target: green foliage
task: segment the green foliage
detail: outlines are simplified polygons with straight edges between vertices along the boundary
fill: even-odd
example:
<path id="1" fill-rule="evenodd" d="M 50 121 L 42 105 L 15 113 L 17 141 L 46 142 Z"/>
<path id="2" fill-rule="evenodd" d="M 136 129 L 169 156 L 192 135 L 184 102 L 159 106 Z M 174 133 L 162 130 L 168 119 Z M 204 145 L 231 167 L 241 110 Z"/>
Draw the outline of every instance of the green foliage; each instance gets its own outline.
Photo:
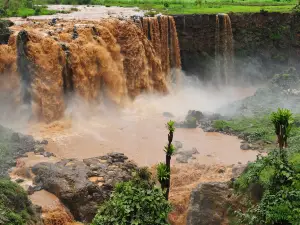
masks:
<path id="1" fill-rule="evenodd" d="M 160 188 L 145 185 L 140 182 L 131 181 L 119 183 L 116 187 L 109 201 L 105 202 L 100 208 L 91 225 L 117 225 L 126 225 L 133 224 L 139 225 L 143 224 L 160 225 L 167 225 L 167 216 L 171 209 L 170 205 L 164 196 Z"/>
<path id="2" fill-rule="evenodd" d="M 167 128 L 170 132 L 174 132 L 175 130 L 175 121 L 170 120 L 167 124 L 166 126 Z"/>
<path id="3" fill-rule="evenodd" d="M 6 179 L 0 179 L 0 224 L 13 225 L 26 225 L 28 221 L 33 213 L 31 206 L 26 193 L 23 188 L 16 184 Z"/>
<path id="4" fill-rule="evenodd" d="M 161 183 L 166 181 L 169 177 L 170 173 L 165 163 L 159 163 L 157 167 L 157 177 L 159 182 Z"/>
<path id="5" fill-rule="evenodd" d="M 165 153 L 170 156 L 174 155 L 174 154 L 176 150 L 173 144 L 170 144 L 170 146 L 168 145 L 167 144 L 164 148 Z"/>

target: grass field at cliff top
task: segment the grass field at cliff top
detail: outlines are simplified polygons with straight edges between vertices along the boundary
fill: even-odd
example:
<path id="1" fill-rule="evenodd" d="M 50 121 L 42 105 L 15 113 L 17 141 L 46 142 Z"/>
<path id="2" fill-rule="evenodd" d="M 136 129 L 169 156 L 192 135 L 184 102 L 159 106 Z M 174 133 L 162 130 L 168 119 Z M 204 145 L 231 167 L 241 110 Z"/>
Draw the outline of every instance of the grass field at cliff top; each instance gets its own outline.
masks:
<path id="1" fill-rule="evenodd" d="M 246 0 L 242 1 L 238 0 L 229 1 L 219 0 L 183 0 L 185 1 L 173 0 L 166 1 L 154 0 L 143 1 L 135 0 L 95 0 L 91 2 L 95 4 L 110 6 L 137 7 L 146 10 L 152 10 L 166 14 L 206 14 L 227 13 L 231 12 L 236 13 L 248 13 L 259 12 L 263 10 L 270 12 L 291 12 L 298 2 L 294 0 L 289 1 L 277 0 L 266 0 L 262 1 L 254 0 Z"/>

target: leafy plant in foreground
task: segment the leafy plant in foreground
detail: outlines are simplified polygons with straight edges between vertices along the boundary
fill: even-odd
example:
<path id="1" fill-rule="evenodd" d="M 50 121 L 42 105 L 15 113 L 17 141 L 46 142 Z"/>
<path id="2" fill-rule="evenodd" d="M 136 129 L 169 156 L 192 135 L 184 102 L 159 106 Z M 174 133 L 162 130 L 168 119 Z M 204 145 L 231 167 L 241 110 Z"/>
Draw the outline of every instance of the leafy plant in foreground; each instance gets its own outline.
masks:
<path id="1" fill-rule="evenodd" d="M 155 187 L 153 183 L 142 179 L 134 179 L 134 180 L 117 184 L 111 196 L 111 198 L 100 207 L 97 214 L 93 220 L 92 225 L 126 225 L 133 224 L 139 225 L 143 224 L 160 225 L 167 225 L 167 216 L 171 209 L 170 205 L 166 199 L 161 189 L 157 187 Z M 143 170 L 139 172 L 139 176 L 144 175 L 150 175 Z"/>
<path id="2" fill-rule="evenodd" d="M 171 120 L 166 124 L 167 129 L 169 130 L 168 139 L 168 143 L 164 148 L 164 150 L 166 154 L 166 163 L 160 163 L 157 168 L 157 173 L 158 179 L 160 183 L 162 188 L 165 192 L 165 198 L 168 200 L 170 185 L 170 174 L 171 170 L 170 166 L 171 160 L 172 155 L 175 153 L 175 147 L 172 145 L 173 137 L 175 129 L 175 122 Z"/>
<path id="3" fill-rule="evenodd" d="M 300 175 L 298 171 L 300 163 L 299 153 L 287 153 L 287 151 L 282 151 L 282 148 L 287 146 L 287 137 L 289 136 L 293 120 L 292 113 L 288 110 L 279 108 L 277 112 L 271 114 L 271 120 L 275 127 L 275 131 L 278 136 L 278 140 L 280 148 L 270 152 L 266 157 L 259 156 L 255 162 L 249 164 L 247 169 L 236 181 L 234 185 L 237 190 L 246 193 L 253 193 L 252 186 L 261 187 L 260 192 L 260 198 L 255 200 L 250 194 L 250 200 L 252 200 L 252 204 L 245 212 L 241 211 L 237 211 L 236 214 L 239 219 L 239 224 L 260 225 L 264 224 L 269 225 L 277 224 L 278 225 L 299 225 L 300 217 Z"/>

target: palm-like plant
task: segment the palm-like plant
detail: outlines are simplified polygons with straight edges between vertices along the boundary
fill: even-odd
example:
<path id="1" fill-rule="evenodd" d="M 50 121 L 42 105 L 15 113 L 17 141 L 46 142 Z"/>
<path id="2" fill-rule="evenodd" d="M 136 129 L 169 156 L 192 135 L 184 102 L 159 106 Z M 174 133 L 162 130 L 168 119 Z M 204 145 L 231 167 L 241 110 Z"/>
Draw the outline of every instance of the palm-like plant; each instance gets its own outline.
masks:
<path id="1" fill-rule="evenodd" d="M 170 185 L 170 174 L 171 170 L 170 168 L 171 158 L 172 156 L 175 152 L 175 147 L 172 145 L 173 137 L 175 129 L 175 122 L 171 120 L 166 124 L 167 129 L 169 130 L 168 139 L 168 143 L 164 148 L 164 150 L 166 154 L 166 163 L 160 163 L 157 168 L 157 177 L 160 183 L 163 190 L 165 190 L 165 196 L 167 200 L 168 200 Z"/>
<path id="2" fill-rule="evenodd" d="M 287 139 L 289 137 L 293 122 L 294 122 L 293 116 L 290 110 L 286 109 L 282 109 L 278 108 L 277 112 L 275 112 L 271 113 L 271 120 L 275 128 L 275 132 L 277 136 L 277 141 L 279 145 L 280 150 L 284 149 L 282 148 L 285 147 L 285 148 L 288 146 Z"/>

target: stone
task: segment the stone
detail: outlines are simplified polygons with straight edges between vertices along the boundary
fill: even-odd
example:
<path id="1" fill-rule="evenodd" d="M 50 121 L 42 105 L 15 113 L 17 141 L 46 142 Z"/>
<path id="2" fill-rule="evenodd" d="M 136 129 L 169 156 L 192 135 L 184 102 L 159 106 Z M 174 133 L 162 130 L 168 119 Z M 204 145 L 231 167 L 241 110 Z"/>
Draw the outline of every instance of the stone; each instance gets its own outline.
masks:
<path id="1" fill-rule="evenodd" d="M 42 146 L 37 146 L 34 151 L 35 155 L 36 154 L 44 153 L 45 151 L 44 147 Z"/>
<path id="2" fill-rule="evenodd" d="M 35 174 L 34 183 L 39 185 L 44 189 L 57 196 L 61 201 L 70 211 L 76 220 L 86 223 L 91 222 L 97 212 L 98 206 L 108 199 L 113 189 L 113 186 L 117 183 L 131 179 L 133 173 L 138 167 L 132 162 L 122 153 L 110 153 L 104 156 L 85 159 L 81 161 L 74 159 L 62 160 L 54 164 L 46 162 L 36 164 L 31 170 Z"/>
<path id="3" fill-rule="evenodd" d="M 178 155 L 176 158 L 176 162 L 181 163 L 188 163 L 188 159 L 192 157 L 191 155 L 190 157 L 187 155 Z"/>
<path id="4" fill-rule="evenodd" d="M 168 112 L 164 112 L 163 115 L 164 117 L 169 118 L 173 118 L 174 116 L 172 113 Z"/>
<path id="5" fill-rule="evenodd" d="M 210 183 L 200 183 L 197 188 L 194 189 L 191 194 L 190 200 L 187 217 L 187 225 L 218 225 L 223 224 L 225 220 L 225 216 L 228 209 L 227 205 L 231 202 L 230 196 L 232 196 L 232 191 L 229 187 L 227 183 L 217 182 L 212 182 Z"/>
<path id="6" fill-rule="evenodd" d="M 9 20 L 0 20 L 0 44 L 7 44 L 10 36 L 12 32 L 8 28 L 14 24 Z"/>
<path id="7" fill-rule="evenodd" d="M 234 165 L 232 169 L 232 178 L 236 179 L 237 178 L 244 172 L 247 167 L 247 165 L 245 164 L 237 164 L 239 165 Z"/>
<path id="8" fill-rule="evenodd" d="M 178 141 L 174 141 L 174 146 L 176 150 L 176 151 L 183 147 L 183 146 L 182 142 Z"/>
<path id="9" fill-rule="evenodd" d="M 55 157 L 55 154 L 54 154 L 50 152 L 44 152 L 41 154 L 45 157 L 49 157 L 47 158 L 51 157 Z"/>
<path id="10" fill-rule="evenodd" d="M 20 137 L 18 133 L 14 132 L 11 137 L 11 141 L 14 142 L 15 142 L 19 143 L 20 141 Z"/>
<path id="11" fill-rule="evenodd" d="M 16 178 L 16 183 L 20 183 L 24 182 L 24 179 L 20 178 L 18 178 L 17 180 Z"/>
<path id="12" fill-rule="evenodd" d="M 251 148 L 251 146 L 247 143 L 243 143 L 240 145 L 240 149 L 243 150 L 250 150 Z"/>

